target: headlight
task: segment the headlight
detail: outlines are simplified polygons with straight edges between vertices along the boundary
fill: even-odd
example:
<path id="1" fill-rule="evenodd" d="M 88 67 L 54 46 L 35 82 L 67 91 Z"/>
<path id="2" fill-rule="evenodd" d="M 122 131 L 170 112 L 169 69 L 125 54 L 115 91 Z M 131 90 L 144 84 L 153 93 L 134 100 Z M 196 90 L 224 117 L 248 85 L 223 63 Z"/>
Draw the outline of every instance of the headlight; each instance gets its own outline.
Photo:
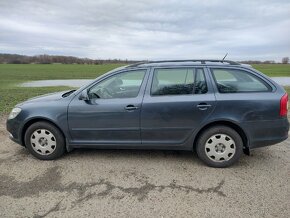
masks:
<path id="1" fill-rule="evenodd" d="M 8 119 L 13 119 L 21 112 L 21 108 L 13 108 L 10 114 L 9 115 Z"/>

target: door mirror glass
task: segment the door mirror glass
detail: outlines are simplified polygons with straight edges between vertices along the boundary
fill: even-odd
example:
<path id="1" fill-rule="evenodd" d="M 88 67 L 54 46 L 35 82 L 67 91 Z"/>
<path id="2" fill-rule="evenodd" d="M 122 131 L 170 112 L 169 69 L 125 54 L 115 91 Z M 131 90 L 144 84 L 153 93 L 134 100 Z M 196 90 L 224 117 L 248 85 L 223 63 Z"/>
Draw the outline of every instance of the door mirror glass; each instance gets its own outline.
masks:
<path id="1" fill-rule="evenodd" d="M 79 97 L 80 100 L 89 100 L 88 91 L 87 89 L 84 89 L 81 93 Z"/>

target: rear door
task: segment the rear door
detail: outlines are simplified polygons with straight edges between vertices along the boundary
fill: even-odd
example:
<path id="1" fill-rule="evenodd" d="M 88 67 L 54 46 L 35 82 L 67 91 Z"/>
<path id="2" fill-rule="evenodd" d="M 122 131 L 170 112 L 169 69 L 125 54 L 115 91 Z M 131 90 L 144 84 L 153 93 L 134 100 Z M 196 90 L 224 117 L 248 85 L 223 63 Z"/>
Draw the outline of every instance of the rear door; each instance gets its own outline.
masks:
<path id="1" fill-rule="evenodd" d="M 148 84 L 146 88 L 145 95 L 143 100 L 141 116 L 141 134 L 142 144 L 156 144 L 171 145 L 181 144 L 185 142 L 200 125 L 204 122 L 214 109 L 216 103 L 215 98 L 209 78 L 209 76 L 203 67 L 184 67 L 182 68 L 155 68 L 151 70 Z"/>

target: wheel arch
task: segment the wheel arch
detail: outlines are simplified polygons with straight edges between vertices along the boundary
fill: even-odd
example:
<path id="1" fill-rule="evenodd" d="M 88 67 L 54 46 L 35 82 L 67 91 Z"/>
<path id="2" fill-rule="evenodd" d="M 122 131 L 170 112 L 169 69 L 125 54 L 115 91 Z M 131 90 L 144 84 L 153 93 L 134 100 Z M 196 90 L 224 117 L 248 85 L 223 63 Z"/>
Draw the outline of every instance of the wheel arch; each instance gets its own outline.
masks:
<path id="1" fill-rule="evenodd" d="M 64 138 L 65 143 L 66 143 L 65 147 L 67 147 L 67 143 L 66 140 L 67 138 L 63 131 L 56 123 L 49 119 L 41 117 L 36 117 L 34 118 L 33 118 L 27 121 L 24 125 L 21 131 L 21 143 L 22 143 L 24 147 L 25 145 L 25 140 L 24 140 L 26 129 L 27 131 L 28 127 L 37 122 L 46 122 L 52 125 L 58 129 L 61 133 Z"/>
<path id="2" fill-rule="evenodd" d="M 249 148 L 249 139 L 245 131 L 244 131 L 242 127 L 241 127 L 236 123 L 232 121 L 226 120 L 217 120 L 219 121 L 214 121 L 209 123 L 205 125 L 199 130 L 195 136 L 193 144 L 194 148 L 195 147 L 198 140 L 200 136 L 205 130 L 214 126 L 221 125 L 227 126 L 233 129 L 241 136 L 243 143 L 244 149 L 248 150 Z"/>

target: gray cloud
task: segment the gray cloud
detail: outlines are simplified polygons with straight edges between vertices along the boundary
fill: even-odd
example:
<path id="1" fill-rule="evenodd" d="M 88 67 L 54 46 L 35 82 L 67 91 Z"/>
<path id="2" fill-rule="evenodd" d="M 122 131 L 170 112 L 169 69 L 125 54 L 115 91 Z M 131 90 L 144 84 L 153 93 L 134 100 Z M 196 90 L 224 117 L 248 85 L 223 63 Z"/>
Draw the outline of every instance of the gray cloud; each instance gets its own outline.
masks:
<path id="1" fill-rule="evenodd" d="M 290 0 L 246 0 L 242 1 L 218 0 L 191 1 L 187 0 L 149 0 L 145 1 L 131 0 L 124 1 L 114 0 L 73 0 L 69 1 L 49 0 L 45 1 L 37 0 L 0 0 L 0 52 L 27 54 L 32 55 L 42 53 L 72 55 L 81 57 L 100 58 L 156 59 L 195 58 L 220 58 L 228 51 L 230 59 L 240 60 L 251 59 L 266 59 L 279 60 L 284 56 L 290 56 Z"/>

